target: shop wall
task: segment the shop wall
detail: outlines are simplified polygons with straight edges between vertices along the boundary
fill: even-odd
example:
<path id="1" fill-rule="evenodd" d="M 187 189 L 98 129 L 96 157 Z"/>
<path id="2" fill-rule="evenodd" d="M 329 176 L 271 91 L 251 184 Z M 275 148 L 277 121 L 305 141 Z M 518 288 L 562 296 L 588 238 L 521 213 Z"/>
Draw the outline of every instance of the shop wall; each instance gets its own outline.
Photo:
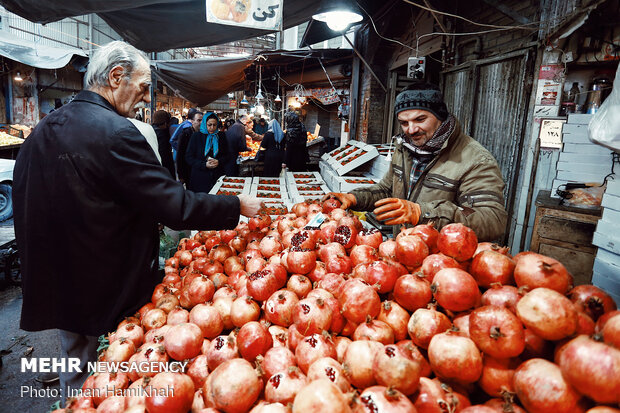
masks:
<path id="1" fill-rule="evenodd" d="M 69 103 L 82 88 L 84 74 L 77 71 L 71 66 L 67 66 L 56 70 L 38 70 L 39 111 L 41 118 L 50 113 L 51 110 L 55 108 L 55 102 L 58 98 L 62 105 Z"/>
<path id="2" fill-rule="evenodd" d="M 385 99 L 386 93 L 370 72 L 366 66 L 362 64 L 361 67 L 359 98 L 356 136 L 350 138 L 369 143 L 381 143 L 383 138 L 383 122 L 385 107 Z M 360 31 L 356 37 L 356 44 L 359 50 L 363 50 L 362 54 L 367 60 L 375 73 L 379 79 L 387 79 L 387 75 L 389 66 L 389 59 L 384 58 L 387 56 L 376 53 L 380 45 L 380 38 L 370 32 L 371 29 L 367 28 L 364 30 Z"/>
<path id="3" fill-rule="evenodd" d="M 15 63 L 14 70 L 19 71 L 23 79 L 22 81 L 16 81 L 12 79 L 12 118 L 10 122 L 34 127 L 39 120 L 39 112 L 37 82 L 38 76 L 37 71 L 33 68 L 19 63 Z"/>

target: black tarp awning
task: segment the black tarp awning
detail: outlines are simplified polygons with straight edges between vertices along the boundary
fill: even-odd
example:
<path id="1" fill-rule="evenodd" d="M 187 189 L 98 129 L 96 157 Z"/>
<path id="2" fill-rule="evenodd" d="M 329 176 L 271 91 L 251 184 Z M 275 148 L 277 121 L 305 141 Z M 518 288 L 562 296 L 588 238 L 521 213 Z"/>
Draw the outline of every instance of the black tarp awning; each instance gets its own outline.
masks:
<path id="1" fill-rule="evenodd" d="M 240 59 L 199 59 L 156 61 L 152 61 L 152 70 L 160 79 L 178 95 L 200 106 L 204 106 L 229 92 L 241 89 L 245 78 L 244 70 L 253 62 L 253 58 L 242 58 Z"/>
<path id="2" fill-rule="evenodd" d="M 180 96 L 200 106 L 206 105 L 230 92 L 243 89 L 245 79 L 246 69 L 256 61 L 256 55 L 245 58 L 196 59 L 157 61 L 151 61 L 152 70 L 163 82 Z M 269 84 L 268 78 L 276 74 L 275 69 L 281 67 L 293 70 L 304 67 L 309 68 L 319 65 L 318 59 L 322 59 L 327 65 L 331 62 L 343 62 L 352 57 L 352 51 L 348 49 L 323 49 L 321 50 L 270 51 L 261 54 L 260 64 L 263 68 L 263 84 Z M 283 75 L 289 71 L 277 69 L 277 73 Z"/>
<path id="3" fill-rule="evenodd" d="M 171 0 L 0 0 L 1 4 L 10 11 L 33 22 L 46 23 L 59 20 L 63 18 L 91 13 L 96 13 L 102 18 L 127 41 L 145 52 L 161 51 L 178 48 L 216 45 L 259 36 L 270 33 L 264 30 L 216 24 L 206 22 L 205 0 L 175 1 Z M 320 2 L 309 0 L 283 0 L 283 28 L 289 28 L 310 20 Z"/>

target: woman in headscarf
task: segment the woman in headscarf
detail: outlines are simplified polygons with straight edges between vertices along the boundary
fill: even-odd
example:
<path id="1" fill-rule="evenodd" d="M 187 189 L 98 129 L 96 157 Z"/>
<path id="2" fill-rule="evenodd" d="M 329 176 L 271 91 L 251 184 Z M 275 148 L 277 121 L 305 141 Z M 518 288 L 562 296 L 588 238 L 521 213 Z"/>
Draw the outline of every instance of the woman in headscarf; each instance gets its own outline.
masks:
<path id="1" fill-rule="evenodd" d="M 296 172 L 302 172 L 307 170 L 306 164 L 309 159 L 306 143 L 307 143 L 307 132 L 305 127 L 299 118 L 299 115 L 295 112 L 290 111 L 284 114 L 284 119 L 286 127 L 286 131 L 285 135 L 286 145 L 285 156 L 284 161 L 289 170 Z"/>
<path id="2" fill-rule="evenodd" d="M 188 189 L 197 192 L 209 192 L 219 177 L 224 175 L 224 165 L 228 156 L 227 144 L 225 134 L 219 131 L 219 119 L 216 114 L 212 112 L 208 112 L 203 118 L 199 131 L 192 134 L 185 156 L 186 161 L 191 167 L 191 172 L 189 185 Z"/>
<path id="3" fill-rule="evenodd" d="M 264 160 L 264 171 L 263 176 L 270 177 L 277 177 L 280 173 L 284 159 L 285 149 L 285 145 L 284 134 L 278 121 L 274 119 L 268 123 L 268 128 L 261 142 L 261 148 L 264 148 L 265 153 Z"/>

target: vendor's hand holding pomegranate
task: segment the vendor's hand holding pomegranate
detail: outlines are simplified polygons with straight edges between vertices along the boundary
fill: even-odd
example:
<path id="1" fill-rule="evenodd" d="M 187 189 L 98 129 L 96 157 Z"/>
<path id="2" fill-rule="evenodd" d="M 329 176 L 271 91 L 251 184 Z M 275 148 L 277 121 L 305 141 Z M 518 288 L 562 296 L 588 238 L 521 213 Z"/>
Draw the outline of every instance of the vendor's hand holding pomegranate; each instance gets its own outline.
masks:
<path id="1" fill-rule="evenodd" d="M 345 193 L 340 193 L 330 192 L 324 196 L 321 200 L 322 203 L 330 198 L 334 198 L 339 200 L 341 204 L 340 208 L 345 210 L 356 205 L 356 199 L 353 194 Z"/>

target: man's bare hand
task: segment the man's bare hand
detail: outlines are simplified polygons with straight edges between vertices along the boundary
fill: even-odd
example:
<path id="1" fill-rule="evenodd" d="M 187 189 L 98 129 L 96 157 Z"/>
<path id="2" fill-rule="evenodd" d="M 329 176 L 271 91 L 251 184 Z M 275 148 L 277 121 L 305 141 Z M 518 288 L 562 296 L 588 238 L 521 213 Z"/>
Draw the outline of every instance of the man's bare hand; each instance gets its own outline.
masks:
<path id="1" fill-rule="evenodd" d="M 334 198 L 338 199 L 341 203 L 340 208 L 345 210 L 356 205 L 356 199 L 354 195 L 349 193 L 339 193 L 331 192 L 322 197 L 321 202 L 322 202 L 330 198 Z"/>
<path id="2" fill-rule="evenodd" d="M 261 207 L 261 201 L 257 198 L 248 195 L 242 194 L 238 196 L 240 203 L 240 207 L 241 215 L 248 217 L 252 217 L 258 214 Z"/>

